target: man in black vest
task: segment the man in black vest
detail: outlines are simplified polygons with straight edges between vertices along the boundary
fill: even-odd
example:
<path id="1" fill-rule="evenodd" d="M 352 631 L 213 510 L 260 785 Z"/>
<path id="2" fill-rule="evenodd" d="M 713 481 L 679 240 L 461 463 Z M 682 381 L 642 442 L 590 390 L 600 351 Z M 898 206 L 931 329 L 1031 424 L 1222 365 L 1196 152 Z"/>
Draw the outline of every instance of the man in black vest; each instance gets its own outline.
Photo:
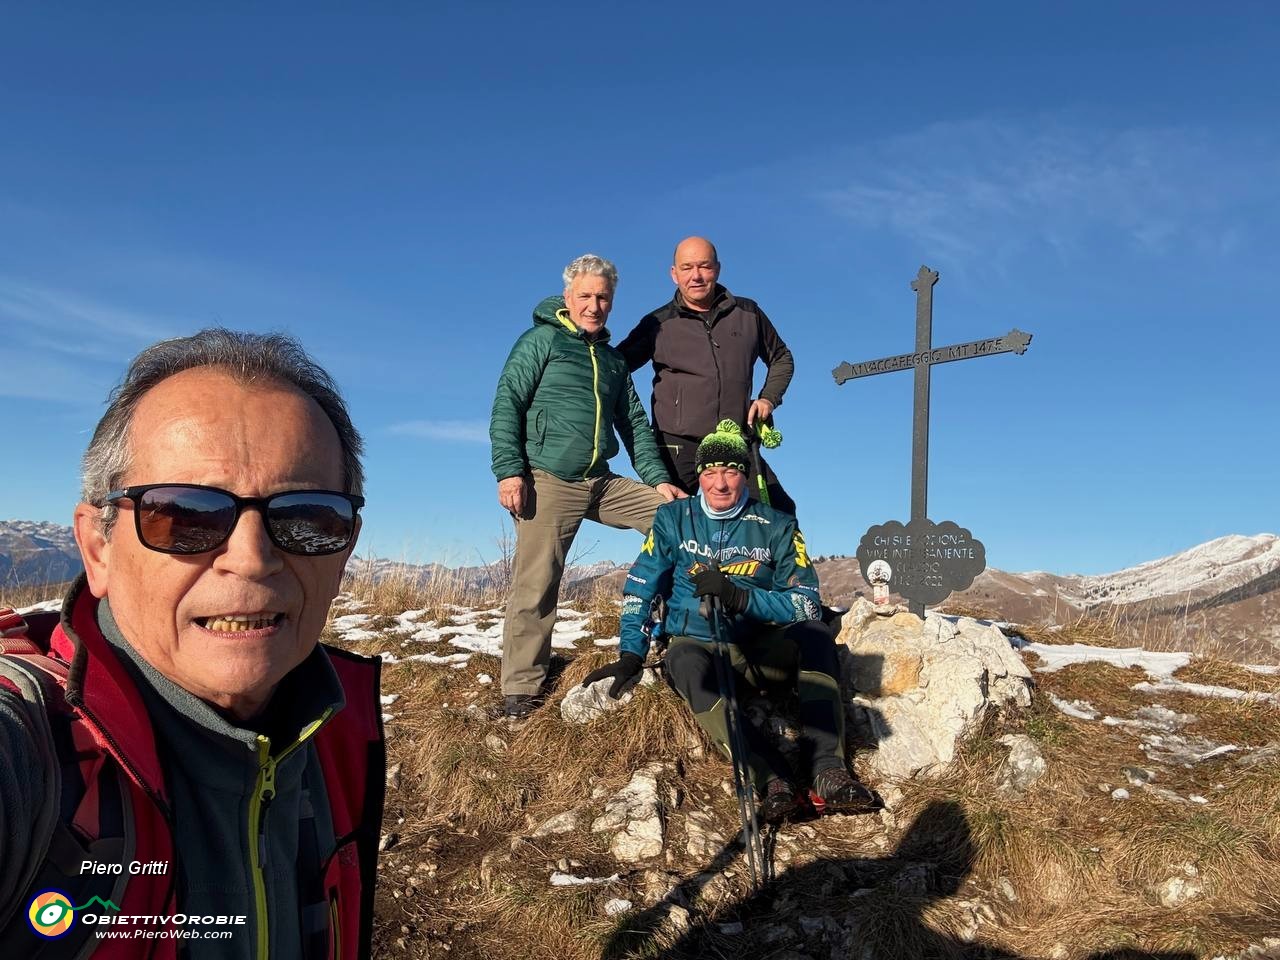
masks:
<path id="1" fill-rule="evenodd" d="M 793 356 L 762 309 L 752 300 L 736 297 L 717 282 L 721 268 L 714 245 L 702 237 L 689 237 L 678 243 L 670 273 L 678 289 L 670 302 L 644 317 L 618 347 L 633 371 L 652 360 L 654 372 L 651 406 L 655 438 L 670 473 L 689 494 L 699 489 L 694 457 L 701 438 L 713 431 L 721 419 L 729 418 L 748 430 L 759 420 L 767 421 L 781 401 L 794 372 Z M 772 506 L 794 515 L 795 505 L 766 463 L 761 462 Z M 758 396 L 752 397 L 753 369 L 757 358 L 766 362 L 767 376 Z M 756 489 L 753 474 L 749 489 Z"/>

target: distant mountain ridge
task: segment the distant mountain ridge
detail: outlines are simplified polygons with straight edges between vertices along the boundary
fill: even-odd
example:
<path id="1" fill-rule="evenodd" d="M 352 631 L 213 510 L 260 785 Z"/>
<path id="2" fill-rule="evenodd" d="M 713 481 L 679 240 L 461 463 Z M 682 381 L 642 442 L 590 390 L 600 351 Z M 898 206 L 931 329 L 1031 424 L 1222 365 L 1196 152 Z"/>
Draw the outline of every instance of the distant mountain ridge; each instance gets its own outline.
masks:
<path id="1" fill-rule="evenodd" d="M 942 606 L 989 610 L 1011 620 L 1027 623 L 1065 624 L 1087 613 L 1101 613 L 1134 620 L 1178 639 L 1194 640 L 1210 633 L 1234 650 L 1270 652 L 1280 657 L 1280 535 L 1265 533 L 1252 536 L 1228 535 L 1174 554 L 1111 573 L 1099 575 L 1059 575 L 1041 571 L 1011 573 L 988 567 L 967 590 L 952 595 Z M 827 601 L 847 605 L 857 595 L 871 596 L 854 557 L 838 557 L 815 562 Z"/>
<path id="2" fill-rule="evenodd" d="M 0 585 L 17 586 L 61 583 L 72 579 L 82 571 L 82 563 L 71 527 L 43 521 L 9 520 L 0 522 Z M 381 558 L 356 556 L 348 567 L 349 574 L 379 580 L 391 575 L 416 577 L 423 586 L 439 577 L 447 577 L 479 587 L 505 582 L 504 561 L 472 566 L 450 567 L 440 563 L 413 564 Z M 625 565 L 609 561 L 598 561 L 586 564 L 573 564 L 566 568 L 564 582 L 570 584 L 590 581 L 615 571 L 627 569 Z"/>
<path id="3" fill-rule="evenodd" d="M 952 595 L 944 606 L 989 610 L 1007 619 L 1027 623 L 1067 623 L 1089 612 L 1112 612 L 1189 636 L 1210 631 L 1238 649 L 1261 647 L 1280 655 L 1280 535 L 1228 535 L 1175 554 L 1102 575 L 1062 575 L 1039 571 L 1012 573 L 989 567 L 967 590 Z M 0 521 L 0 585 L 59 583 L 73 578 L 82 569 L 71 528 L 50 522 Z M 355 557 L 349 569 L 350 574 L 379 580 L 391 575 L 413 577 L 424 586 L 441 577 L 482 588 L 506 583 L 509 559 L 471 566 L 451 567 L 439 563 L 413 564 L 373 557 Z M 870 596 L 854 557 L 815 558 L 815 564 L 827 603 L 849 605 L 857 595 Z M 570 587 L 585 588 L 597 583 L 619 590 L 628 565 L 604 560 L 569 566 L 563 582 Z"/>
<path id="4" fill-rule="evenodd" d="M 368 577 L 376 582 L 390 577 L 409 578 L 424 586 L 441 577 L 480 589 L 503 584 L 509 580 L 509 560 L 500 559 L 487 564 L 453 567 L 438 563 L 414 564 L 382 558 L 356 556 L 348 563 L 347 574 L 353 577 Z M 567 585 L 589 582 L 617 572 L 625 572 L 629 565 L 602 560 L 587 564 L 571 564 L 566 567 L 562 582 Z"/>
<path id="5" fill-rule="evenodd" d="M 13 586 L 30 584 L 59 583 L 72 579 L 82 570 L 80 555 L 70 527 L 50 522 L 12 520 L 0 522 L 0 584 Z"/>

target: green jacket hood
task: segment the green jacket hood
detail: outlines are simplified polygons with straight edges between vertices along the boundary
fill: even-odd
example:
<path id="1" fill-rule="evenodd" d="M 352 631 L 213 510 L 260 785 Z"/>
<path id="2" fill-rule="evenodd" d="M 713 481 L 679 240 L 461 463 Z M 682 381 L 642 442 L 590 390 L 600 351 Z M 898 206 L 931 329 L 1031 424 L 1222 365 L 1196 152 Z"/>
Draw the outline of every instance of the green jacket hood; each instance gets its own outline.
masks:
<path id="1" fill-rule="evenodd" d="M 563 295 L 555 295 L 543 299 L 535 308 L 533 314 L 534 326 L 545 324 L 555 327 L 567 334 L 581 339 L 583 335 L 580 329 L 575 326 L 569 316 Z M 595 339 L 595 343 L 607 343 L 611 337 L 608 328 L 604 326 Z"/>

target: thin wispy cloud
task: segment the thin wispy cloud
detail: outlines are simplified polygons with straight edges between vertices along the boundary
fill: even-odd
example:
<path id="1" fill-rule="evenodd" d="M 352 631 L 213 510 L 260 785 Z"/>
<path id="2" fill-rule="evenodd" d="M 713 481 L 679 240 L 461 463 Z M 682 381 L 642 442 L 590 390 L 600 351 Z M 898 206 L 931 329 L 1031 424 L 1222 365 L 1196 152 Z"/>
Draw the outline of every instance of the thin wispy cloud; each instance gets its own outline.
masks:
<path id="1" fill-rule="evenodd" d="M 393 434 L 440 441 L 482 444 L 488 444 L 490 440 L 487 421 L 471 420 L 414 420 L 394 424 L 387 429 Z"/>
<path id="2" fill-rule="evenodd" d="M 8 278 L 0 277 L 0 316 L 11 322 L 31 328 L 57 332 L 62 337 L 86 334 L 147 341 L 161 338 L 173 329 L 173 320 L 155 317 L 71 291 L 58 290 L 27 284 Z"/>
<path id="3" fill-rule="evenodd" d="M 15 355 L 23 357 L 24 376 L 9 378 L 0 387 L 0 396 L 40 400 L 74 402 L 100 398 L 122 372 L 122 359 L 147 342 L 173 335 L 179 325 L 169 318 L 153 316 L 74 291 L 54 289 L 0 275 L 0 324 Z"/>
<path id="4" fill-rule="evenodd" d="M 1067 261 L 1099 245 L 1119 244 L 1138 256 L 1159 257 L 1183 251 L 1199 256 L 1230 256 L 1261 236 L 1280 201 L 1273 167 L 1278 143 L 1226 137 L 1194 129 L 1135 129 L 1113 130 L 1057 121 L 1024 122 L 977 120 L 934 124 L 914 132 L 861 147 L 840 158 L 839 173 L 827 167 L 826 187 L 813 193 L 821 205 L 867 228 L 891 231 L 931 251 L 954 267 L 1005 261 L 1022 252 L 1048 250 Z"/>

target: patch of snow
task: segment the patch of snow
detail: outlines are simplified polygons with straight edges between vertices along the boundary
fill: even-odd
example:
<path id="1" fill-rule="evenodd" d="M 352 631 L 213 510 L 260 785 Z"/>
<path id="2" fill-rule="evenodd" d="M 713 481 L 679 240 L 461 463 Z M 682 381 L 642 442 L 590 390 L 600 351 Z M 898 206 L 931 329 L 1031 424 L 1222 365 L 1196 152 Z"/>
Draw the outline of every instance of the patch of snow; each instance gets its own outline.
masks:
<path id="1" fill-rule="evenodd" d="M 1141 739 L 1141 749 L 1151 760 L 1162 763 L 1178 764 L 1187 767 L 1241 749 L 1234 744 L 1217 744 L 1203 737 L 1183 736 L 1172 734 L 1150 733 Z"/>
<path id="2" fill-rule="evenodd" d="M 488 673 L 482 673 L 476 676 L 477 682 L 482 685 L 488 685 L 493 683 L 493 679 Z"/>
<path id="3" fill-rule="evenodd" d="M 332 628 L 338 632 L 344 632 L 355 629 L 359 627 L 373 619 L 372 614 L 360 613 L 354 613 L 334 618 L 332 624 Z"/>
<path id="4" fill-rule="evenodd" d="M 383 634 L 378 631 L 372 631 L 359 628 L 354 628 L 342 632 L 341 636 L 345 641 L 353 643 L 364 642 L 379 637 Z"/>
<path id="5" fill-rule="evenodd" d="M 504 612 L 495 607 L 491 607 L 485 611 L 473 611 L 464 607 L 459 607 L 453 604 L 449 604 L 449 609 L 454 612 L 452 617 L 448 618 L 455 623 L 474 623 L 478 620 L 491 620 L 495 617 L 502 617 Z"/>
<path id="6" fill-rule="evenodd" d="M 550 879 L 551 886 L 572 886 L 604 884 L 617 882 L 620 878 L 617 873 L 605 878 L 581 877 L 557 871 L 551 874 Z"/>
<path id="7" fill-rule="evenodd" d="M 1247 671 L 1262 675 L 1273 676 L 1280 675 L 1280 666 L 1274 665 L 1252 664 L 1241 664 L 1240 666 Z"/>
<path id="8" fill-rule="evenodd" d="M 1089 702 L 1082 700 L 1076 700 L 1066 701 L 1049 692 L 1050 702 L 1061 712 L 1068 716 L 1079 719 L 1088 720 L 1098 719 L 1099 713 Z"/>
<path id="9" fill-rule="evenodd" d="M 616 636 L 608 638 L 598 638 L 593 641 L 594 645 L 598 647 L 616 647 L 620 645 L 620 637 Z"/>
<path id="10" fill-rule="evenodd" d="M 408 656 L 401 658 L 389 652 L 383 651 L 380 656 L 384 663 L 391 664 L 414 661 L 423 662 L 436 665 L 446 665 L 457 668 L 463 667 L 469 662 L 471 654 L 465 653 L 452 654 L 441 656 L 429 653 Z"/>
<path id="11" fill-rule="evenodd" d="M 399 699 L 400 695 L 398 694 L 393 694 L 389 695 L 382 695 L 380 699 L 382 706 L 389 706 L 395 703 Z"/>
<path id="12" fill-rule="evenodd" d="M 1121 719 L 1109 716 L 1103 718 L 1103 724 L 1107 726 L 1145 730 L 1153 730 L 1170 733 L 1197 719 L 1194 715 L 1179 713 L 1161 705 L 1140 708 L 1131 719 Z"/>
<path id="13" fill-rule="evenodd" d="M 35 604 L 21 608 L 17 608 L 15 612 L 21 615 L 32 613 L 58 611 L 61 609 L 64 599 L 58 598 L 39 602 Z"/>
<path id="14" fill-rule="evenodd" d="M 451 646 L 464 650 L 500 658 L 502 651 L 502 638 L 500 624 L 493 633 L 472 637 L 456 637 L 449 642 Z"/>
<path id="15" fill-rule="evenodd" d="M 432 624 L 419 626 L 414 633 L 402 642 L 402 646 L 406 646 L 412 643 L 436 643 L 440 641 L 441 637 L 439 629 Z"/>
<path id="16" fill-rule="evenodd" d="M 576 641 L 590 637 L 591 633 L 587 628 L 587 620 L 577 620 L 575 621 L 558 621 L 553 628 L 552 641 L 552 647 L 558 649 L 576 649 Z"/>
<path id="17" fill-rule="evenodd" d="M 493 625 L 482 630 L 474 623 L 464 623 L 466 624 L 445 625 L 434 629 L 433 633 L 440 639 L 457 636 L 482 636 L 487 635 L 492 631 Z"/>
<path id="18" fill-rule="evenodd" d="M 1071 664 L 1087 662 L 1106 662 L 1122 668 L 1140 667 L 1153 677 L 1159 679 L 1171 678 L 1173 673 L 1190 662 L 1191 654 L 1186 652 L 1166 652 L 1148 651 L 1139 647 L 1122 648 L 1102 647 L 1081 644 L 1059 645 L 1014 641 L 1015 648 L 1035 653 L 1044 663 L 1035 668 L 1035 672 L 1055 672 Z"/>
<path id="19" fill-rule="evenodd" d="M 1228 687 L 1196 683 L 1171 679 L 1167 679 L 1154 683 L 1144 681 L 1133 685 L 1132 689 L 1147 693 L 1182 693 L 1198 696 L 1220 699 L 1240 700 L 1248 702 L 1265 702 L 1280 703 L 1280 694 L 1244 691 Z"/>
<path id="20" fill-rule="evenodd" d="M 1198 759 L 1203 760 L 1227 753 L 1237 751 L 1238 747 L 1234 745 L 1226 744 L 1215 748 L 1199 755 Z"/>

